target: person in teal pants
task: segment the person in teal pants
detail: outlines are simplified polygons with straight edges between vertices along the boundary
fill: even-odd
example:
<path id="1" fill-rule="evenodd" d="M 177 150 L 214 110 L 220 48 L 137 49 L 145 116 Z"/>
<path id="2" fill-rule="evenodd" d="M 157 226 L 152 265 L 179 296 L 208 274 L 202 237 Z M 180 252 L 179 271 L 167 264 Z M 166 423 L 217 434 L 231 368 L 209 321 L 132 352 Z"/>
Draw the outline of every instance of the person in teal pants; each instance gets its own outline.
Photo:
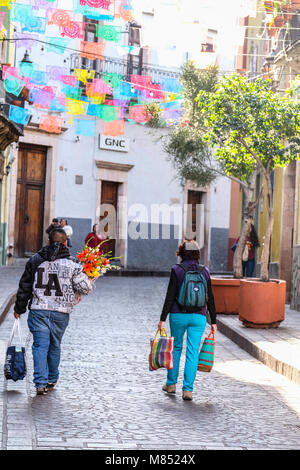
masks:
<path id="1" fill-rule="evenodd" d="M 185 240 L 178 248 L 176 253 L 181 259 L 181 263 L 173 266 L 171 272 L 168 288 L 158 327 L 162 331 L 169 313 L 171 336 L 174 336 L 173 368 L 168 370 L 166 383 L 163 387 L 164 391 L 170 394 L 176 394 L 176 385 L 178 380 L 180 360 L 182 352 L 184 335 L 187 333 L 186 346 L 186 356 L 184 372 L 184 377 L 182 389 L 182 399 L 191 401 L 193 397 L 192 394 L 198 366 L 198 358 L 201 341 L 206 325 L 206 313 L 209 312 L 211 321 L 211 329 L 215 332 L 217 331 L 216 318 L 216 312 L 209 271 L 205 266 L 201 272 L 207 281 L 207 303 L 202 309 L 186 312 L 179 304 L 177 300 L 181 285 L 184 279 L 186 271 L 195 270 L 199 270 L 200 249 L 196 242 Z"/>

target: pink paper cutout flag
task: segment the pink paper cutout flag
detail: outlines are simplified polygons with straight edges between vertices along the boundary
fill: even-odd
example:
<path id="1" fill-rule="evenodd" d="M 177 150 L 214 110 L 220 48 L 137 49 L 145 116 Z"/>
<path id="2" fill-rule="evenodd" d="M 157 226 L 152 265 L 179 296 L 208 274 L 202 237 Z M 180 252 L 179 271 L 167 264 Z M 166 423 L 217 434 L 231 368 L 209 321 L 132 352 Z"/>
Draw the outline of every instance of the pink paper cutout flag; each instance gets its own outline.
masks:
<path id="1" fill-rule="evenodd" d="M 82 39 L 84 38 L 85 24 L 81 22 L 71 21 L 67 26 L 63 26 L 61 29 L 61 36 L 67 36 L 71 38 L 77 38 Z"/>
<path id="2" fill-rule="evenodd" d="M 149 98 L 155 99 L 162 100 L 165 98 L 165 95 L 163 91 L 161 91 L 161 86 L 159 85 L 154 85 L 152 83 L 150 89 L 147 89 L 146 92 L 146 97 Z"/>
<path id="3" fill-rule="evenodd" d="M 62 75 L 61 80 L 63 84 L 68 85 L 72 87 L 75 87 L 78 81 L 77 77 L 75 77 L 72 75 Z"/>
<path id="4" fill-rule="evenodd" d="M 47 13 L 47 19 L 48 25 L 56 25 L 60 27 L 61 28 L 66 27 L 73 21 L 75 17 L 72 11 L 70 11 L 59 9 L 55 9 L 57 10 L 48 10 Z"/>
<path id="5" fill-rule="evenodd" d="M 152 78 L 151 76 L 135 75 L 131 75 L 131 82 L 135 89 L 140 90 L 144 90 L 148 88 L 151 88 L 151 84 Z"/>
<path id="6" fill-rule="evenodd" d="M 103 60 L 105 55 L 105 49 L 106 45 L 103 43 L 92 42 L 86 41 L 81 41 L 80 52 L 81 57 L 86 58 L 90 60 Z"/>
<path id="7" fill-rule="evenodd" d="M 2 29 L 5 15 L 5 12 L 0 12 L 0 29 Z"/>
<path id="8" fill-rule="evenodd" d="M 4 79 L 8 76 L 13 76 L 19 78 L 20 78 L 17 68 L 6 65 L 3 65 L 2 68 L 3 79 Z"/>
<path id="9" fill-rule="evenodd" d="M 99 8 L 108 9 L 110 5 L 111 1 L 109 0 L 80 0 L 80 5 L 83 6 L 87 6 L 93 8 Z"/>
<path id="10" fill-rule="evenodd" d="M 142 105 L 134 105 L 129 107 L 129 119 L 138 123 L 144 124 L 150 120 L 150 116 L 148 116 L 144 106 Z"/>
<path id="11" fill-rule="evenodd" d="M 125 124 L 124 120 L 116 120 L 114 121 L 108 122 L 102 121 L 102 131 L 104 135 L 109 136 L 117 136 L 124 135 L 125 133 Z"/>
<path id="12" fill-rule="evenodd" d="M 61 132 L 62 127 L 63 123 L 63 119 L 62 117 L 47 115 L 42 115 L 40 121 L 39 128 L 47 132 L 51 133 L 60 134 Z"/>

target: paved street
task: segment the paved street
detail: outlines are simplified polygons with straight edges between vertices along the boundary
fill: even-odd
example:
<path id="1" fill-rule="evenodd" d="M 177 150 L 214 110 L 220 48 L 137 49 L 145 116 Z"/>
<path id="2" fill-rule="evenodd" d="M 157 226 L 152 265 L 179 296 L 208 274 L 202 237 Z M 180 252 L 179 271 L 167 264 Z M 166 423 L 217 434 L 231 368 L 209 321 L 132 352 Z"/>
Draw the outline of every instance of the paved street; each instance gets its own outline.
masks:
<path id="1" fill-rule="evenodd" d="M 23 332 L 28 349 L 27 358 L 29 371 L 26 381 L 14 383 L 0 378 L 1 395 L 0 412 L 2 419 L 2 449 L 168 449 L 300 449 L 300 387 L 256 360 L 220 333 L 217 334 L 216 358 L 213 373 L 198 373 L 195 385 L 194 401 L 190 403 L 182 400 L 180 387 L 175 397 L 165 395 L 161 390 L 166 374 L 165 369 L 153 372 L 148 371 L 149 338 L 155 333 L 168 279 L 164 278 L 131 278 L 107 277 L 97 281 L 97 290 L 77 307 L 73 314 L 63 341 L 63 351 L 60 370 L 61 376 L 57 389 L 45 396 L 36 397 L 32 379 L 31 338 L 26 325 L 27 315 L 22 318 Z M 5 347 L 13 321 L 11 310 L 0 329 L 0 356 L 2 369 Z M 182 382 L 182 367 L 179 381 Z"/>

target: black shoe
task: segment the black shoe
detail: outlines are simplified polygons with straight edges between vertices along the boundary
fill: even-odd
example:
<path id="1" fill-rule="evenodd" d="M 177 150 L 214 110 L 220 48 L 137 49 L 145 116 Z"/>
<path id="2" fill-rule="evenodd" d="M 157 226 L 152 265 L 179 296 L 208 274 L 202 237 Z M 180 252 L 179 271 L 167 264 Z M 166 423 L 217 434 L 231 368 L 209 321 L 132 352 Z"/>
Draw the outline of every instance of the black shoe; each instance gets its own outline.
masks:
<path id="1" fill-rule="evenodd" d="M 37 393 L 37 395 L 47 395 L 48 391 L 47 387 L 42 387 L 44 388 L 38 388 L 36 389 Z"/>
<path id="2" fill-rule="evenodd" d="M 53 390 L 57 383 L 58 382 L 48 382 L 47 387 L 46 385 L 47 391 Z"/>

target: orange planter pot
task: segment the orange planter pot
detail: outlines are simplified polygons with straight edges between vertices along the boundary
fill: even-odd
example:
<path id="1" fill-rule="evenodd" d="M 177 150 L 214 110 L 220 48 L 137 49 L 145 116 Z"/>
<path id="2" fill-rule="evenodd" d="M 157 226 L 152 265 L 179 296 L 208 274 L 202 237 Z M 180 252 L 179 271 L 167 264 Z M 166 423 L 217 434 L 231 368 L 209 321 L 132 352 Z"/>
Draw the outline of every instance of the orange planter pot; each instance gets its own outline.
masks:
<path id="1" fill-rule="evenodd" d="M 239 314 L 239 297 L 240 279 L 224 278 L 211 278 L 212 286 L 214 297 L 216 309 L 217 313 L 222 314 Z"/>
<path id="2" fill-rule="evenodd" d="M 243 322 L 244 326 L 252 328 L 275 328 L 284 320 L 285 310 L 286 288 L 286 282 L 282 280 L 272 280 L 269 282 L 263 282 L 258 279 L 251 279 L 242 279 L 240 283 L 239 314 L 239 320 Z"/>

